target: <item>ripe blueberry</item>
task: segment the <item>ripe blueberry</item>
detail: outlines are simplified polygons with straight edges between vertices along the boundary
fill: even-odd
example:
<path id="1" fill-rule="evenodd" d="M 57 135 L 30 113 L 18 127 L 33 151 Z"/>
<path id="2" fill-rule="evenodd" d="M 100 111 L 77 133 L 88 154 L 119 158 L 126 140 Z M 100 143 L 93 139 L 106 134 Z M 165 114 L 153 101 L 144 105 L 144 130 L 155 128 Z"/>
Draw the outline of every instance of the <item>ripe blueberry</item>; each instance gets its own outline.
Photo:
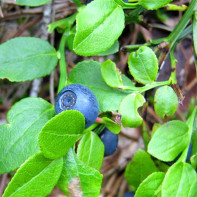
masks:
<path id="1" fill-rule="evenodd" d="M 94 0 L 86 0 L 86 5 L 93 1 Z"/>
<path id="2" fill-rule="evenodd" d="M 122 197 L 134 197 L 135 193 L 136 192 L 129 192 L 125 193 Z"/>
<path id="3" fill-rule="evenodd" d="M 80 112 L 84 115 L 85 118 L 86 128 L 93 124 L 98 116 L 99 112 L 99 106 L 96 98 L 92 91 L 88 88 L 87 87 L 80 84 L 72 84 L 65 87 L 65 88 L 60 91 L 56 98 L 55 103 L 55 108 L 56 114 L 58 114 L 63 111 L 70 110 L 76 110 Z"/>
<path id="4" fill-rule="evenodd" d="M 106 128 L 100 133 L 100 138 L 102 141 L 104 145 L 105 149 L 104 156 L 108 156 L 113 154 L 117 148 L 118 144 L 118 135 L 113 133 Z"/>

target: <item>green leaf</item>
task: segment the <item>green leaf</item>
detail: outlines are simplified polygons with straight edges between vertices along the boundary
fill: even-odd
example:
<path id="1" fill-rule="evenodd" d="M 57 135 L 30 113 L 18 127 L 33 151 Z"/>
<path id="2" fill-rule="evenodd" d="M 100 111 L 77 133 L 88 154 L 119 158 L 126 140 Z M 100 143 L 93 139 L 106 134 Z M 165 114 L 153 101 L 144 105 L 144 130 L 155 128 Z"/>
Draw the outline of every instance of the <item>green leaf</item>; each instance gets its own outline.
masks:
<path id="1" fill-rule="evenodd" d="M 129 164 L 127 166 L 125 172 L 125 177 L 130 186 L 136 189 L 143 180 L 152 173 L 157 171 L 157 169 L 149 154 L 144 151 L 139 149 L 135 154 L 133 158 Z"/>
<path id="2" fill-rule="evenodd" d="M 96 170 L 88 166 L 77 158 L 77 156 L 72 149 L 70 149 L 67 154 L 68 155 L 64 156 L 64 161 L 63 170 L 59 180 L 58 183 L 59 188 L 68 196 L 72 197 L 73 196 L 97 197 L 99 196 L 100 192 L 103 175 L 102 175 Z"/>
<path id="3" fill-rule="evenodd" d="M 98 135 L 92 132 L 89 132 L 85 134 L 80 141 L 80 142 L 77 149 L 77 154 L 79 159 L 87 165 L 94 168 L 98 170 L 100 170 L 100 169 L 102 165 L 104 154 L 104 145 L 98 136 Z"/>
<path id="4" fill-rule="evenodd" d="M 101 73 L 101 64 L 100 62 L 92 61 L 84 61 L 79 63 L 74 67 L 70 73 L 69 78 L 69 84 L 76 83 L 78 83 L 84 85 L 93 91 L 98 101 L 99 105 L 99 109 L 101 112 L 110 111 L 116 111 L 119 107 L 121 100 L 128 94 L 127 91 L 125 91 L 117 89 L 112 88 L 107 85 L 103 79 Z M 130 81 L 127 77 L 123 75 L 123 84 L 126 83 L 125 85 L 126 85 L 131 82 Z"/>
<path id="5" fill-rule="evenodd" d="M 53 159 L 61 157 L 67 153 L 68 151 L 82 135 L 85 128 L 85 119 L 83 115 L 79 111 L 73 110 L 68 110 L 62 112 L 56 116 L 46 123 L 39 135 L 39 143 L 41 150 L 43 153 L 45 157 Z"/>
<path id="6" fill-rule="evenodd" d="M 112 132 L 116 134 L 118 134 L 121 130 L 121 125 L 106 117 L 101 118 L 104 120 L 104 123 L 107 128 Z"/>
<path id="7" fill-rule="evenodd" d="M 138 108 L 142 106 L 145 102 L 145 100 L 143 96 L 139 93 L 132 93 L 125 97 L 122 101 L 119 108 L 119 113 L 121 113 L 122 117 L 122 123 L 124 127 L 137 127 L 141 125 L 143 120 L 139 114 L 138 113 Z"/>
<path id="8" fill-rule="evenodd" d="M 197 195 L 197 177 L 194 182 L 193 180 L 193 184 L 191 185 L 188 197 L 196 197 Z"/>
<path id="9" fill-rule="evenodd" d="M 42 197 L 46 196 L 51 193 L 51 192 L 58 180 L 60 176 L 63 166 L 63 158 L 62 158 L 55 160 L 51 160 L 46 158 L 40 153 L 37 154 L 33 156 L 24 163 L 14 176 L 6 189 L 3 195 L 3 197 L 24 197 L 22 196 L 29 197 L 33 196 L 38 197 Z"/>
<path id="10" fill-rule="evenodd" d="M 190 141 L 190 136 L 188 131 L 189 129 L 187 125 L 183 122 L 178 120 L 175 120 L 168 122 L 163 125 L 159 128 L 158 128 L 156 132 L 153 136 L 148 146 L 148 152 L 155 157 L 163 161 L 171 161 L 175 159 L 178 155 L 178 154 L 184 150 L 189 143 Z"/>
<path id="11" fill-rule="evenodd" d="M 148 176 L 139 186 L 135 194 L 135 197 L 145 197 L 143 196 L 150 197 L 161 197 L 161 187 L 163 180 L 165 176 L 165 173 L 161 172 L 155 172 Z"/>
<path id="12" fill-rule="evenodd" d="M 197 11 L 194 12 L 193 27 L 193 41 L 194 43 L 193 44 L 194 48 L 194 52 L 197 57 Z"/>
<path id="13" fill-rule="evenodd" d="M 159 117 L 164 119 L 166 115 L 167 117 L 171 116 L 176 112 L 178 105 L 178 99 L 176 94 L 172 88 L 168 86 L 164 86 L 157 89 L 157 90 L 154 97 L 154 107 L 155 111 Z"/>
<path id="14" fill-rule="evenodd" d="M 18 5 L 25 6 L 40 6 L 45 4 L 50 1 L 52 0 L 16 0 L 16 2 Z"/>
<path id="15" fill-rule="evenodd" d="M 12 81 L 23 81 L 32 80 L 36 78 L 40 78 L 47 75 L 51 73 L 56 66 L 58 61 L 56 52 L 54 48 L 47 42 L 43 40 L 38 38 L 28 37 L 19 37 L 10 40 L 0 45 L 0 78 L 6 78 Z"/>
<path id="16" fill-rule="evenodd" d="M 190 196 L 188 194 L 192 185 L 196 179 L 196 173 L 195 171 L 190 164 L 179 162 L 170 167 L 164 179 L 162 186 L 162 197 L 178 197 L 183 196 L 181 197 L 186 197 Z"/>
<path id="17" fill-rule="evenodd" d="M 79 10 L 79 13 L 77 14 L 76 21 L 77 31 L 74 40 L 74 51 L 79 55 L 88 56 L 95 55 L 99 53 L 104 52 L 110 48 L 118 38 L 121 34 L 124 28 L 124 13 L 122 8 L 113 0 L 95 0 L 89 4 L 84 8 Z"/>
<path id="18" fill-rule="evenodd" d="M 104 80 L 107 84 L 108 86 L 118 88 L 123 85 L 122 79 L 121 76 L 121 71 L 120 73 L 116 67 L 116 64 L 109 59 L 107 60 L 103 63 L 102 62 L 101 69 L 101 73 Z"/>
<path id="19" fill-rule="evenodd" d="M 98 54 L 95 56 L 106 56 L 111 55 L 119 51 L 119 44 L 118 40 L 116 41 L 115 42 L 109 49 L 104 52 Z"/>
<path id="20" fill-rule="evenodd" d="M 146 8 L 146 9 L 151 10 L 156 10 L 162 7 L 163 7 L 172 1 L 173 0 L 139 0 L 139 4 Z"/>
<path id="21" fill-rule="evenodd" d="M 12 171 L 19 167 L 25 160 L 39 151 L 38 139 L 38 135 L 45 123 L 49 120 L 55 115 L 55 111 L 53 106 L 44 100 L 40 98 L 35 98 L 27 98 L 23 99 L 15 104 L 8 113 L 7 118 L 9 124 L 7 124 L 0 126 L 0 172 L 3 173 Z"/>
<path id="22" fill-rule="evenodd" d="M 147 84 L 152 82 L 156 79 L 158 71 L 158 61 L 156 56 L 150 47 L 142 46 L 136 51 L 138 52 L 132 52 L 129 56 L 128 62 L 129 66 L 129 69 L 131 74 L 137 82 L 144 84 Z"/>

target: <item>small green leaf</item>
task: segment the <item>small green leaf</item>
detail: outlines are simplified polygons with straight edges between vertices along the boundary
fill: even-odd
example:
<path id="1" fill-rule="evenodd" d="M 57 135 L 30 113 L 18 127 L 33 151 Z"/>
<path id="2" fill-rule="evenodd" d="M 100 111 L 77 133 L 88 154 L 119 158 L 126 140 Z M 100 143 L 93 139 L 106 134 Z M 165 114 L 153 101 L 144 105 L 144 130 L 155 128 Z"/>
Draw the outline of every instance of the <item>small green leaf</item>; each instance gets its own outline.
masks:
<path id="1" fill-rule="evenodd" d="M 31 7 L 36 6 L 40 6 L 45 4 L 49 2 L 50 1 L 52 0 L 16 0 L 16 2 L 18 5 L 25 6 L 33 6 Z"/>
<path id="2" fill-rule="evenodd" d="M 0 78 L 6 78 L 12 81 L 23 81 L 32 80 L 36 78 L 40 78 L 44 76 L 48 75 L 53 71 L 57 64 L 58 60 L 56 50 L 47 42 L 43 40 L 38 38 L 28 37 L 17 37 L 6 42 L 0 45 Z"/>
<path id="3" fill-rule="evenodd" d="M 137 93 L 132 93 L 125 97 L 122 101 L 119 108 L 119 112 L 122 116 L 122 123 L 124 127 L 137 127 L 141 125 L 143 120 L 139 114 L 138 113 L 138 108 L 142 106 L 145 103 L 145 99 L 144 98 L 141 94 Z"/>
<path id="4" fill-rule="evenodd" d="M 189 143 L 190 141 L 190 136 L 188 131 L 189 129 L 187 125 L 185 123 L 178 120 L 174 120 L 169 122 L 168 122 L 163 125 L 159 128 L 157 130 L 153 136 L 148 146 L 148 152 L 155 157 L 163 161 L 171 161 L 175 159 L 178 155 L 178 154 L 184 150 Z"/>
<path id="5" fill-rule="evenodd" d="M 78 158 L 87 165 L 94 168 L 98 170 L 100 170 L 100 169 L 102 165 L 104 154 L 104 145 L 98 136 L 98 135 L 92 132 L 89 132 L 85 134 L 80 141 L 77 151 Z"/>
<path id="6" fill-rule="evenodd" d="M 162 197 L 188 197 L 189 192 L 192 185 L 196 180 L 196 173 L 195 171 L 190 164 L 179 162 L 170 167 L 164 179 L 162 186 Z"/>
<path id="7" fill-rule="evenodd" d="M 42 197 L 46 196 L 51 193 L 51 192 L 58 180 L 60 176 L 63 166 L 63 158 L 62 158 L 55 160 L 51 160 L 46 158 L 40 153 L 38 153 L 27 160 L 21 167 L 14 176 L 5 191 L 3 195 L 3 197 L 28 197 L 33 196 L 38 197 Z"/>
<path id="8" fill-rule="evenodd" d="M 85 128 L 85 119 L 83 115 L 79 111 L 73 110 L 68 110 L 62 112 L 56 116 L 46 123 L 39 135 L 39 144 L 42 152 L 45 157 L 53 159 L 61 157 L 67 153 L 68 151 L 82 135 Z"/>
<path id="9" fill-rule="evenodd" d="M 107 128 L 112 132 L 116 134 L 118 134 L 121 130 L 121 125 L 106 117 L 101 118 L 104 120 L 104 123 Z"/>
<path id="10" fill-rule="evenodd" d="M 154 172 L 145 179 L 139 186 L 136 192 L 135 197 L 161 197 L 161 187 L 163 180 L 165 176 L 165 173 L 161 172 Z"/>
<path id="11" fill-rule="evenodd" d="M 167 117 L 171 116 L 176 112 L 178 105 L 178 99 L 176 94 L 172 88 L 168 86 L 164 86 L 157 89 L 157 90 L 154 97 L 154 107 L 155 111 L 159 117 L 164 119 L 166 115 Z"/>
<path id="12" fill-rule="evenodd" d="M 139 4 L 146 8 L 146 9 L 151 10 L 156 10 L 162 7 L 163 7 L 172 1 L 173 0 L 139 0 Z"/>
<path id="13" fill-rule="evenodd" d="M 157 169 L 149 154 L 142 150 L 138 150 L 131 161 L 127 166 L 125 172 L 125 177 L 130 186 L 134 188 L 136 190 L 139 185 L 139 184 L 151 174 L 157 171 Z"/>
<path id="14" fill-rule="evenodd" d="M 103 175 L 102 175 L 96 170 L 88 166 L 77 158 L 77 156 L 72 149 L 70 149 L 67 154 L 68 155 L 64 156 L 64 161 L 63 170 L 59 180 L 58 183 L 59 188 L 68 196 L 75 196 L 94 197 L 98 197 L 100 193 L 101 186 Z"/>
<path id="15" fill-rule="evenodd" d="M 197 195 L 197 177 L 194 182 L 193 180 L 193 183 L 190 188 L 190 190 L 188 196 L 189 197 L 196 197 Z"/>
<path id="16" fill-rule="evenodd" d="M 101 112 L 110 111 L 114 111 L 118 110 L 120 103 L 124 97 L 128 94 L 127 91 L 125 91 L 117 89 L 112 88 L 107 85 L 103 79 L 101 73 L 101 64 L 100 62 L 92 61 L 84 61 L 79 63 L 72 69 L 72 70 L 69 75 L 69 84 L 76 83 L 78 83 L 84 85 L 93 91 L 98 101 L 99 105 L 99 109 Z M 127 77 L 123 75 L 122 77 L 124 86 L 129 84 L 132 85 L 131 81 Z"/>
<path id="17" fill-rule="evenodd" d="M 194 52 L 197 58 L 197 11 L 194 12 L 193 27 L 193 40 L 194 44 L 193 42 L 194 49 Z"/>
<path id="18" fill-rule="evenodd" d="M 156 79 L 158 71 L 158 61 L 156 56 L 154 52 L 149 47 L 143 46 L 136 51 L 138 52 L 132 52 L 129 57 L 128 61 L 129 67 L 130 72 L 136 81 L 143 84 L 147 84 L 152 82 Z"/>
<path id="19" fill-rule="evenodd" d="M 53 106 L 44 100 L 40 98 L 35 98 L 25 98 L 18 102 L 12 107 L 8 113 L 7 118 L 9 124 L 7 124 L 0 126 L 0 172 L 3 173 L 12 171 L 19 167 L 25 160 L 39 151 L 38 139 L 38 135 L 45 123 L 49 120 L 55 115 L 55 111 Z"/>
<path id="20" fill-rule="evenodd" d="M 121 71 L 120 73 L 116 67 L 116 64 L 109 59 L 107 60 L 103 63 L 102 62 L 101 69 L 101 73 L 103 78 L 107 84 L 108 85 L 111 87 L 113 87 L 117 88 L 123 85 L 123 84 L 121 76 Z"/>
<path id="21" fill-rule="evenodd" d="M 96 55 L 99 53 L 104 52 L 110 48 L 118 38 L 121 34 L 124 28 L 124 13 L 122 8 L 113 0 L 95 0 L 89 4 L 84 8 L 79 10 L 79 13 L 77 14 L 76 21 L 77 31 L 74 40 L 74 50 L 78 55 L 82 55 L 87 56 Z"/>

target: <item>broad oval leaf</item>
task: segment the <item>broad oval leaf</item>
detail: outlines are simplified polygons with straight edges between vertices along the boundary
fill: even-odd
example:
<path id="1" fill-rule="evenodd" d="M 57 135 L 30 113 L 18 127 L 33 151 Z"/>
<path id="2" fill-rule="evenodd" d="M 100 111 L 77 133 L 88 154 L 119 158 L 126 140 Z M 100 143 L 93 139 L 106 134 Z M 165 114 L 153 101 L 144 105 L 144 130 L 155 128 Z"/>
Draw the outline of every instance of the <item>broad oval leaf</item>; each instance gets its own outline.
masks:
<path id="1" fill-rule="evenodd" d="M 187 125 L 183 122 L 178 120 L 174 120 L 166 123 L 159 127 L 153 136 L 148 146 L 148 152 L 155 157 L 163 161 L 172 161 L 177 157 L 180 152 L 184 150 L 189 143 L 190 141 L 190 136 L 188 131 L 189 129 Z"/>
<path id="2" fill-rule="evenodd" d="M 142 181 L 148 177 L 152 173 L 157 171 L 157 169 L 149 154 L 144 151 L 139 149 L 135 154 L 131 161 L 127 166 L 125 172 L 125 177 L 129 185 L 137 189 L 137 188 Z"/>
<path id="3" fill-rule="evenodd" d="M 103 175 L 98 172 L 97 170 L 92 168 L 88 166 L 77 158 L 77 156 L 71 148 L 66 155 L 64 157 L 64 163 L 62 173 L 58 182 L 58 187 L 68 196 L 77 196 L 94 197 L 98 197 L 100 193 L 101 186 Z"/>
<path id="4" fill-rule="evenodd" d="M 68 110 L 62 112 L 56 116 L 46 123 L 39 135 L 39 142 L 40 148 L 43 153 L 45 157 L 53 159 L 61 157 L 67 153 L 68 151 L 82 135 L 85 128 L 85 119 L 83 115 L 83 114 L 78 111 L 74 110 Z"/>
<path id="5" fill-rule="evenodd" d="M 154 97 L 154 107 L 155 111 L 159 117 L 164 118 L 166 117 L 164 116 L 171 116 L 176 112 L 178 105 L 178 99 L 176 94 L 172 88 L 168 86 L 164 86 L 157 89 L 157 90 Z"/>
<path id="6" fill-rule="evenodd" d="M 76 18 L 76 29 L 77 29 L 73 44 L 74 50 L 77 54 L 87 56 L 96 55 L 99 53 L 104 52 L 111 47 L 121 34 L 124 28 L 124 13 L 122 8 L 113 0 L 95 0 L 89 4 L 84 8 L 79 10 L 79 12 Z"/>
<path id="7" fill-rule="evenodd" d="M 38 38 L 28 37 L 17 37 L 6 42 L 0 45 L 0 78 L 6 78 L 12 81 L 23 81 L 32 80 L 36 78 L 40 78 L 47 75 L 51 73 L 56 66 L 58 61 L 57 54 L 56 50 L 47 42 L 43 40 Z"/>
<path id="8" fill-rule="evenodd" d="M 139 186 L 136 192 L 135 197 L 156 197 L 161 196 L 161 187 L 163 180 L 165 176 L 165 173 L 161 172 L 154 172 L 145 179 Z"/>
<path id="9" fill-rule="evenodd" d="M 128 62 L 129 66 L 129 69 L 131 74 L 137 82 L 144 84 L 147 84 L 152 82 L 156 79 L 158 71 L 158 61 L 156 56 L 154 52 L 149 47 L 143 46 L 136 51 L 138 52 L 132 52 L 129 56 Z"/>
<path id="10" fill-rule="evenodd" d="M 122 116 L 122 123 L 124 127 L 137 127 L 141 125 L 143 120 L 139 114 L 138 112 L 138 108 L 142 106 L 145 102 L 145 99 L 141 94 L 137 93 L 132 93 L 125 97 L 122 101 L 119 108 L 119 112 Z"/>
<path id="11" fill-rule="evenodd" d="M 80 142 L 77 149 L 77 155 L 79 159 L 87 165 L 94 168 L 98 170 L 100 170 L 100 169 L 102 165 L 104 154 L 104 145 L 98 136 L 98 135 L 92 132 L 89 132 L 85 134 L 80 141 Z"/>
<path id="12" fill-rule="evenodd" d="M 166 5 L 172 1 L 173 0 L 139 0 L 139 4 L 146 8 L 146 9 L 151 10 L 155 10 L 165 6 Z"/>
<path id="13" fill-rule="evenodd" d="M 84 61 L 79 63 L 74 67 L 70 73 L 69 78 L 69 84 L 76 83 L 78 83 L 84 85 L 93 91 L 98 101 L 99 105 L 99 110 L 103 112 L 106 111 L 114 111 L 118 110 L 121 100 L 129 93 L 126 91 L 124 91 L 117 89 L 112 88 L 107 85 L 103 79 L 101 73 L 101 64 L 100 62 L 92 61 Z M 127 77 L 123 75 L 122 77 L 124 86 L 125 85 L 133 85 Z"/>
<path id="14" fill-rule="evenodd" d="M 173 165 L 169 168 L 168 172 L 167 172 L 162 185 L 162 197 L 181 197 L 179 196 L 189 197 L 189 195 L 188 195 L 193 183 L 196 181 L 196 173 L 195 171 L 190 164 L 180 162 Z"/>
<path id="15" fill-rule="evenodd" d="M 16 0 L 16 2 L 18 5 L 25 6 L 33 6 L 31 7 L 35 6 L 38 6 L 43 5 L 52 0 Z"/>
<path id="16" fill-rule="evenodd" d="M 20 197 L 24 196 L 28 197 L 33 196 L 38 197 L 42 197 L 46 196 L 51 193 L 52 190 L 56 184 L 60 176 L 63 166 L 63 158 L 62 158 L 55 160 L 51 160 L 46 158 L 40 153 L 38 153 L 33 156 L 26 161 L 17 172 L 12 179 L 5 191 L 3 195 L 3 197 Z"/>
<path id="17" fill-rule="evenodd" d="M 55 115 L 55 111 L 53 106 L 44 100 L 40 98 L 35 98 L 26 98 L 16 103 L 11 109 L 8 113 L 7 119 L 10 124 L 7 124 L 0 126 L 0 172 L 3 173 L 12 171 L 19 167 L 23 162 L 31 156 L 38 152 L 39 152 L 38 137 L 39 133 L 44 125 L 49 120 Z"/>
<path id="18" fill-rule="evenodd" d="M 108 85 L 111 87 L 113 87 L 117 88 L 123 85 L 123 84 L 121 76 L 121 71 L 120 73 L 116 67 L 116 64 L 109 59 L 107 60 L 103 63 L 102 62 L 101 69 L 101 73 L 103 78 L 107 84 Z"/>
<path id="19" fill-rule="evenodd" d="M 189 197 L 196 197 L 197 195 L 197 188 L 196 190 L 197 186 L 197 177 L 196 180 L 195 179 L 192 185 L 191 184 L 190 190 L 188 196 Z"/>

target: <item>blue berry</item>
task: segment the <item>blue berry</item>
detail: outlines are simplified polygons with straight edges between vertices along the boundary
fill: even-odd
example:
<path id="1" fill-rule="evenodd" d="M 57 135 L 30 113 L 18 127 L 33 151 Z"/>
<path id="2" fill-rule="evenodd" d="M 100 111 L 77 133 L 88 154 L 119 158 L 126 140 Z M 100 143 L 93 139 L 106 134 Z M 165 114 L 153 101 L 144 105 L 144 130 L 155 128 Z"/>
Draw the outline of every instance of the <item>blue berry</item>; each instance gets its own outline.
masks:
<path id="1" fill-rule="evenodd" d="M 135 193 L 136 192 L 129 192 L 125 193 L 122 197 L 134 197 Z"/>
<path id="2" fill-rule="evenodd" d="M 113 154 L 117 148 L 118 144 L 118 135 L 113 133 L 106 128 L 100 133 L 100 138 L 102 141 L 104 145 L 105 149 L 104 156 L 108 156 Z"/>
<path id="3" fill-rule="evenodd" d="M 94 0 L 86 0 L 86 5 L 93 1 Z"/>
<path id="4" fill-rule="evenodd" d="M 58 114 L 63 111 L 70 110 L 76 110 L 80 112 L 84 115 L 85 118 L 86 128 L 93 124 L 98 116 L 99 112 L 99 107 L 98 102 L 95 96 L 91 90 L 85 86 L 84 86 L 80 84 L 72 84 L 65 87 L 65 88 L 60 91 L 56 98 L 55 103 L 55 108 L 56 114 Z"/>

